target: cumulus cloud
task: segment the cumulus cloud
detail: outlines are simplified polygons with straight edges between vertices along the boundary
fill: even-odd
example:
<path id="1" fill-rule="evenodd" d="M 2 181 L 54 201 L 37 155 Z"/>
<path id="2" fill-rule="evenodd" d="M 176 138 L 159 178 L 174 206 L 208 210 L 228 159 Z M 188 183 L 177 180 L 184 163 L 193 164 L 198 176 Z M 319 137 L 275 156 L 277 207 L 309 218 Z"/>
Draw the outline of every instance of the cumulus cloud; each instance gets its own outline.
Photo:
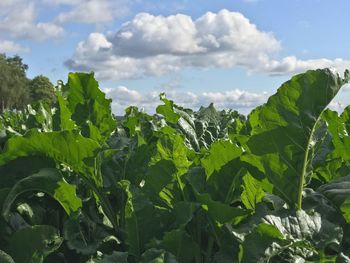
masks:
<path id="1" fill-rule="evenodd" d="M 167 97 L 173 100 L 177 104 L 188 108 L 197 109 L 201 106 L 206 106 L 212 103 L 219 109 L 236 109 L 243 113 L 248 113 L 253 108 L 265 102 L 267 98 L 267 93 L 253 93 L 237 89 L 219 92 L 202 92 L 198 93 L 194 92 L 177 90 L 171 90 L 167 92 Z M 161 104 L 159 97 L 159 92 L 153 91 L 145 93 L 130 89 L 124 86 L 118 86 L 120 87 L 106 89 L 104 90 L 109 98 L 113 100 L 112 106 L 114 114 L 123 115 L 125 108 L 132 105 L 143 109 L 149 113 L 154 113 L 157 105 Z"/>
<path id="2" fill-rule="evenodd" d="M 29 50 L 29 49 L 18 44 L 12 41 L 4 40 L 0 40 L 0 53 L 13 53 L 24 52 L 28 52 Z"/>
<path id="3" fill-rule="evenodd" d="M 227 68 L 240 67 L 245 69 L 249 72 L 263 72 L 273 75 L 296 73 L 313 68 L 334 67 L 341 70 L 350 66 L 350 61 L 342 59 L 323 59 L 300 60 L 293 56 L 289 56 L 281 59 L 276 59 L 281 48 L 281 44 L 272 33 L 260 30 L 244 16 L 240 13 L 223 10 L 217 13 L 208 12 L 195 20 L 186 15 L 180 14 L 168 16 L 156 16 L 146 13 L 137 14 L 131 21 L 123 24 L 115 33 L 104 34 L 100 33 L 92 33 L 86 40 L 79 43 L 72 58 L 65 63 L 69 68 L 75 70 L 94 70 L 100 79 L 130 79 L 161 75 L 188 67 L 201 68 Z"/>
<path id="4" fill-rule="evenodd" d="M 43 40 L 62 37 L 64 34 L 64 29 L 60 26 L 54 23 L 48 22 L 37 22 L 37 10 L 35 1 L 13 0 L 15 1 L 5 1 L 0 4 L 0 33 L 8 33 L 12 38 L 29 39 L 37 40 L 41 41 Z"/>
<path id="5" fill-rule="evenodd" d="M 130 21 L 122 25 L 120 29 L 114 34 L 92 33 L 87 40 L 81 42 L 77 47 L 74 55 L 66 64 L 72 69 L 78 70 L 87 69 L 95 71 L 99 78 L 121 79 L 126 78 L 138 78 L 151 75 L 160 75 L 187 67 L 197 67 L 201 68 L 216 67 L 229 67 L 238 66 L 252 68 L 257 64 L 265 63 L 266 57 L 280 49 L 280 43 L 271 33 L 261 31 L 245 17 L 240 13 L 223 10 L 217 13 L 209 12 L 195 20 L 188 16 L 182 14 L 167 16 L 156 16 L 146 13 L 141 13 L 137 15 Z M 108 42 L 109 48 L 99 46 L 104 37 L 104 42 Z"/>

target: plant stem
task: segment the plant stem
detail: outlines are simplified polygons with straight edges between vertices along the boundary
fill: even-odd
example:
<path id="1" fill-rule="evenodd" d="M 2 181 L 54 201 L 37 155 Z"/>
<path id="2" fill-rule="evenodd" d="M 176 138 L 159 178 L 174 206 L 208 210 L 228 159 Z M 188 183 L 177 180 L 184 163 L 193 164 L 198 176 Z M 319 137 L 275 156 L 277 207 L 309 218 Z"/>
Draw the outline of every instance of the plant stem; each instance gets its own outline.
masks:
<path id="1" fill-rule="evenodd" d="M 301 175 L 299 177 L 298 187 L 297 204 L 297 208 L 298 210 L 302 209 L 302 196 L 305 180 L 306 172 L 308 163 L 310 147 L 311 143 L 313 139 L 313 135 L 315 131 L 317 123 L 319 122 L 320 116 L 323 114 L 321 113 L 315 122 L 310 133 L 310 135 L 308 139 L 306 147 L 305 152 L 302 169 Z"/>
<path id="2" fill-rule="evenodd" d="M 214 238 L 211 236 L 210 235 L 208 242 L 206 254 L 205 263 L 210 263 L 212 251 L 214 243 Z"/>
<path id="3" fill-rule="evenodd" d="M 196 222 L 197 242 L 200 249 L 199 250 L 198 254 L 197 254 L 195 259 L 196 261 L 196 263 L 202 263 L 201 250 L 201 225 L 202 219 L 201 221 L 201 216 L 198 212 L 198 216 Z"/>

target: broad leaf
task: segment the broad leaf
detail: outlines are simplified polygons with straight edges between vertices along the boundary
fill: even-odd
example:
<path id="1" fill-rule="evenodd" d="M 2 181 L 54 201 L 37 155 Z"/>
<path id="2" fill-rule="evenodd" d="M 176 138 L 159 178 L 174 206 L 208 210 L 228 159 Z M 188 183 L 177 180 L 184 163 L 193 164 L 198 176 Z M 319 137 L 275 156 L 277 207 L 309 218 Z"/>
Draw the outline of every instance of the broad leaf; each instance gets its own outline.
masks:
<path id="1" fill-rule="evenodd" d="M 265 223 L 261 223 L 250 233 L 245 237 L 245 240 L 241 247 L 239 262 L 244 263 L 249 263 L 253 262 L 260 263 L 269 262 L 269 258 L 280 248 L 280 245 L 276 245 L 270 249 L 269 248 L 274 242 L 283 241 L 283 236 L 276 227 Z"/>
<path id="2" fill-rule="evenodd" d="M 158 249 L 152 248 L 143 253 L 142 256 L 141 262 L 144 263 L 178 263 L 174 255 L 162 249 Z"/>
<path id="3" fill-rule="evenodd" d="M 175 112 L 174 109 L 174 105 L 173 101 L 169 100 L 166 98 L 164 93 L 162 93 L 161 95 L 160 93 L 160 98 L 164 103 L 164 105 L 159 105 L 156 110 L 156 112 L 163 115 L 167 121 L 171 123 L 176 124 L 180 117 L 180 115 Z"/>
<path id="4" fill-rule="evenodd" d="M 314 148 L 318 139 L 316 131 L 318 127 L 321 114 L 337 93 L 341 86 L 345 84 L 348 80 L 348 73 L 345 80 L 334 74 L 328 69 L 322 70 L 316 70 L 297 75 L 290 80 L 286 82 L 278 89 L 277 93 L 269 98 L 267 103 L 255 109 L 249 116 L 249 120 L 252 130 L 252 136 L 248 142 L 248 147 L 252 153 L 259 156 L 264 167 L 266 175 L 275 188 L 275 192 L 279 194 L 293 207 L 301 208 L 302 196 L 302 192 L 306 182 L 306 178 L 311 177 L 313 168 L 312 163 L 314 156 Z"/>
<path id="5" fill-rule="evenodd" d="M 5 251 L 0 250 L 0 263 L 15 263 L 11 256 L 4 252 Z"/>
<path id="6" fill-rule="evenodd" d="M 168 212 L 153 205 L 145 193 L 132 185 L 127 181 L 120 181 L 119 186 L 125 191 L 126 197 L 123 223 L 127 234 L 126 243 L 129 247 L 128 250 L 129 254 L 138 257 L 145 251 L 146 245 L 148 243 L 153 239 L 160 239 L 165 229 L 167 229 L 172 222 Z"/>
<path id="7" fill-rule="evenodd" d="M 94 259 L 87 262 L 88 263 L 117 263 L 115 262 L 122 263 L 128 263 L 127 258 L 128 258 L 128 254 L 125 252 L 114 251 L 113 254 L 109 255 L 104 255 L 102 259 Z"/>
<path id="8" fill-rule="evenodd" d="M 105 94 L 100 90 L 97 82 L 94 77 L 93 73 L 88 74 L 86 73 L 70 73 L 68 77 L 68 83 L 62 88 L 68 102 L 68 107 L 72 115 L 72 119 L 77 125 L 81 127 L 82 133 L 85 136 L 89 137 L 102 143 L 106 141 L 114 130 L 116 126 L 116 122 L 111 113 L 111 100 L 105 98 Z"/>
<path id="9" fill-rule="evenodd" d="M 166 233 L 165 234 L 162 241 L 160 242 L 159 246 L 167 251 L 171 252 L 174 255 L 178 262 L 188 263 L 193 262 L 194 258 L 199 254 L 200 249 L 196 243 L 188 233 L 184 229 L 180 228 Z"/>
<path id="10" fill-rule="evenodd" d="M 79 253 L 86 255 L 93 255 L 97 251 L 99 247 L 103 242 L 109 236 L 108 232 L 95 222 L 93 221 L 82 213 L 77 213 L 72 215 L 69 219 L 65 221 L 63 231 L 63 235 L 66 241 L 68 247 L 75 250 Z"/>
<path id="11" fill-rule="evenodd" d="M 204 168 L 205 168 L 207 176 L 208 179 L 213 173 L 215 171 L 219 172 L 222 167 L 229 162 L 238 157 L 242 154 L 243 150 L 238 146 L 234 144 L 227 140 L 219 140 L 211 145 L 207 155 L 202 159 L 201 158 L 201 163 Z"/>
<path id="12" fill-rule="evenodd" d="M 63 163 L 70 166 L 77 171 L 84 173 L 90 173 L 94 165 L 87 162 L 89 158 L 93 158 L 100 147 L 98 143 L 82 136 L 76 131 L 66 131 L 58 132 L 40 133 L 35 131 L 31 131 L 24 136 L 11 138 L 6 142 L 5 147 L 2 153 L 0 153 L 0 166 L 5 164 L 10 161 L 20 157 L 33 156 L 47 156 L 59 163 Z"/>
<path id="13" fill-rule="evenodd" d="M 343 214 L 344 217 L 347 222 L 350 223 L 350 175 L 349 175 L 332 181 L 319 187 L 316 191 L 327 197 L 327 199 L 331 201 L 336 207 L 338 207 Z"/>
<path id="14" fill-rule="evenodd" d="M 289 210 L 286 210 L 275 213 L 268 214 L 259 219 L 260 223 L 257 228 L 254 228 L 249 234 L 245 236 L 241 252 L 241 262 L 306 262 L 309 260 L 315 260 L 315 262 L 320 262 L 319 260 L 325 256 L 333 256 L 333 253 L 340 253 L 341 249 L 341 243 L 343 236 L 343 230 L 338 226 L 323 218 L 317 213 L 309 214 L 302 210 L 298 210 L 294 213 Z M 327 254 L 331 247 L 333 251 L 331 255 Z"/>
<path id="15" fill-rule="evenodd" d="M 12 237 L 9 243 L 9 247 L 8 252 L 13 258 L 16 263 L 41 263 L 44 261 L 45 257 L 59 248 L 62 242 L 62 238 L 60 237 L 57 229 L 51 226 L 41 225 L 36 225 L 36 226 L 24 228 L 16 232 Z"/>
<path id="16" fill-rule="evenodd" d="M 73 212 L 77 211 L 82 205 L 81 199 L 76 196 L 76 187 L 66 182 L 63 178 L 62 174 L 58 170 L 54 169 L 43 169 L 36 174 L 27 177 L 17 182 L 13 187 L 9 193 L 3 205 L 3 215 L 7 219 L 12 205 L 15 201 L 18 196 L 26 192 L 33 191 L 39 192 L 43 192 L 49 195 L 61 204 L 64 209 L 68 215 Z"/>
<path id="17" fill-rule="evenodd" d="M 247 209 L 255 210 L 257 203 L 261 202 L 263 199 L 265 195 L 265 193 L 262 188 L 261 183 L 248 173 L 243 177 L 243 181 L 242 188 L 243 186 L 243 191 L 241 195 L 241 199 L 243 203 Z"/>
<path id="18" fill-rule="evenodd" d="M 56 95 L 57 93 L 58 108 L 53 117 L 53 124 L 54 130 L 58 131 L 61 130 L 71 130 L 75 128 L 76 128 L 75 122 L 71 119 L 72 114 L 67 106 L 68 102 L 64 98 L 61 93 L 57 91 Z"/>

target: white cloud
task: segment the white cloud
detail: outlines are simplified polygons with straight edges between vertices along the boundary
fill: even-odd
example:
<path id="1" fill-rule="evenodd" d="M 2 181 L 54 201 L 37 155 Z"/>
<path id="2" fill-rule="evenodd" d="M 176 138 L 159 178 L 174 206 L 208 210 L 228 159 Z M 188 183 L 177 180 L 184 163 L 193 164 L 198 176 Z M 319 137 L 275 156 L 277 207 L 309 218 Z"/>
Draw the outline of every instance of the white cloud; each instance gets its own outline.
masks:
<path id="1" fill-rule="evenodd" d="M 110 43 L 110 47 L 101 49 L 89 48 L 99 46 L 92 41 L 100 41 L 102 35 L 97 39 L 95 34 L 79 44 L 73 57 L 66 64 L 71 68 L 77 70 L 87 69 L 95 71 L 100 79 L 138 78 L 151 75 L 160 75 L 182 69 L 184 67 L 197 67 L 201 68 L 214 67 L 228 67 L 239 66 L 251 68 L 260 60 L 264 60 L 267 55 L 280 50 L 280 44 L 272 34 L 260 31 L 249 20 L 239 13 L 223 10 L 216 14 L 209 12 L 194 21 L 191 17 L 179 14 L 165 17 L 142 13 L 136 15 L 134 19 L 126 23 L 114 34 L 108 34 L 104 36 L 105 40 Z"/>
<path id="2" fill-rule="evenodd" d="M 63 0 L 47 0 L 45 1 L 51 4 L 61 5 L 63 4 L 72 6 L 70 10 L 59 14 L 56 19 L 57 22 L 62 23 L 70 22 L 89 23 L 103 23 L 112 21 L 123 16 L 129 12 L 127 0 L 75 0 L 71 1 Z"/>
<path id="3" fill-rule="evenodd" d="M 350 60 L 345 60 L 341 58 L 337 58 L 332 60 L 323 58 L 319 59 L 300 60 L 293 56 L 288 56 L 279 61 L 275 60 L 269 61 L 269 63 L 265 64 L 264 69 L 271 73 L 271 74 L 280 75 L 288 73 L 296 73 L 304 71 L 309 69 L 326 68 L 332 68 L 342 73 L 348 68 L 350 67 Z"/>
<path id="4" fill-rule="evenodd" d="M 62 27 L 50 22 L 37 22 L 37 12 L 36 3 L 32 1 L 17 0 L 15 1 L 8 1 L 1 4 L 0 9 L 0 33 L 8 33 L 12 38 L 29 39 L 38 40 L 40 41 L 53 38 L 58 38 L 64 36 L 64 30 Z"/>
<path id="5" fill-rule="evenodd" d="M 188 16 L 180 14 L 168 16 L 156 16 L 146 13 L 141 13 L 137 15 L 130 21 L 122 25 L 114 34 L 110 33 L 106 34 L 96 33 L 91 34 L 88 39 L 79 43 L 72 58 L 65 63 L 69 68 L 75 70 L 90 70 L 95 71 L 98 78 L 103 79 L 128 79 L 162 75 L 171 72 L 177 71 L 186 67 L 205 68 L 227 68 L 240 67 L 245 69 L 249 72 L 263 72 L 273 75 L 296 73 L 313 68 L 334 67 L 340 70 L 350 66 L 350 61 L 342 59 L 324 59 L 300 60 L 293 56 L 289 56 L 281 59 L 276 59 L 281 48 L 280 42 L 274 37 L 272 33 L 261 31 L 245 17 L 239 13 L 222 10 L 217 13 L 208 12 L 195 20 Z M 107 45 L 101 46 L 101 41 Z"/>
<path id="6" fill-rule="evenodd" d="M 24 52 L 28 52 L 29 50 L 29 49 L 22 46 L 12 41 L 6 40 L 0 40 L 0 53 L 13 53 Z"/>
<path id="7" fill-rule="evenodd" d="M 253 93 L 237 89 L 233 90 L 218 92 L 202 92 L 198 93 L 187 91 L 187 92 L 179 90 L 171 90 L 167 92 L 167 97 L 173 100 L 176 104 L 193 109 L 198 110 L 200 106 L 206 106 L 213 102 L 217 109 L 236 109 L 246 114 L 253 108 L 265 102 L 267 98 L 267 93 Z M 112 106 L 114 114 L 123 115 L 125 108 L 132 106 L 136 106 L 143 109 L 149 113 L 154 113 L 157 106 L 163 103 L 159 99 L 159 92 L 153 91 L 145 93 L 130 89 L 120 85 L 119 87 L 106 89 L 104 90 L 109 98 L 113 100 Z"/>

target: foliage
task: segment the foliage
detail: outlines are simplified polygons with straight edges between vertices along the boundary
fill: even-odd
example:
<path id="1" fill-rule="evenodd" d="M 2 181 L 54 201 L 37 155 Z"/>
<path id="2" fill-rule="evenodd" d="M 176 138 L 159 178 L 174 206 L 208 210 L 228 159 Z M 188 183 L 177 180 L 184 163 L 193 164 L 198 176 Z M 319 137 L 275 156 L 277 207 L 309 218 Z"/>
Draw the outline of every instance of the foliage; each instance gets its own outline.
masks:
<path id="1" fill-rule="evenodd" d="M 42 100 L 52 106 L 56 102 L 56 98 L 53 84 L 50 81 L 47 77 L 40 75 L 31 80 L 25 75 L 29 65 L 24 64 L 22 58 L 17 55 L 12 57 L 8 57 L 4 54 L 0 54 L 0 113 L 6 110 L 21 110 L 25 108 L 28 103 L 36 102 Z"/>
<path id="2" fill-rule="evenodd" d="M 2 112 L 6 109 L 21 108 L 25 105 L 30 102 L 30 93 L 28 88 L 28 80 L 26 76 L 26 71 L 28 67 L 26 64 L 23 64 L 22 60 L 19 56 L 15 56 L 11 58 L 9 58 L 2 54 L 0 54 L 0 112 Z"/>
<path id="3" fill-rule="evenodd" d="M 246 118 L 234 110 L 217 111 L 212 104 L 195 111 L 181 107 L 161 94 L 161 105 L 157 107 L 155 115 L 149 115 L 133 107 L 127 108 L 125 116 L 116 121 L 111 112 L 111 103 L 100 90 L 93 74 L 70 73 L 67 84 L 63 84 L 56 90 L 57 106 L 53 108 L 44 102 L 34 104 L 19 112 L 4 112 L 0 117 L 0 262 L 185 262 L 335 262 L 350 262 L 350 198 L 349 157 L 350 109 L 346 108 L 341 115 L 328 109 L 328 105 L 342 86 L 350 80 L 348 70 L 343 78 L 327 69 L 301 73 L 283 84 L 267 102 L 253 110 Z"/>
<path id="4" fill-rule="evenodd" d="M 29 89 L 31 94 L 31 98 L 33 101 L 37 101 L 42 100 L 47 103 L 51 105 L 53 105 L 56 101 L 54 86 L 48 78 L 42 75 L 41 75 L 34 77 L 29 83 Z"/>

